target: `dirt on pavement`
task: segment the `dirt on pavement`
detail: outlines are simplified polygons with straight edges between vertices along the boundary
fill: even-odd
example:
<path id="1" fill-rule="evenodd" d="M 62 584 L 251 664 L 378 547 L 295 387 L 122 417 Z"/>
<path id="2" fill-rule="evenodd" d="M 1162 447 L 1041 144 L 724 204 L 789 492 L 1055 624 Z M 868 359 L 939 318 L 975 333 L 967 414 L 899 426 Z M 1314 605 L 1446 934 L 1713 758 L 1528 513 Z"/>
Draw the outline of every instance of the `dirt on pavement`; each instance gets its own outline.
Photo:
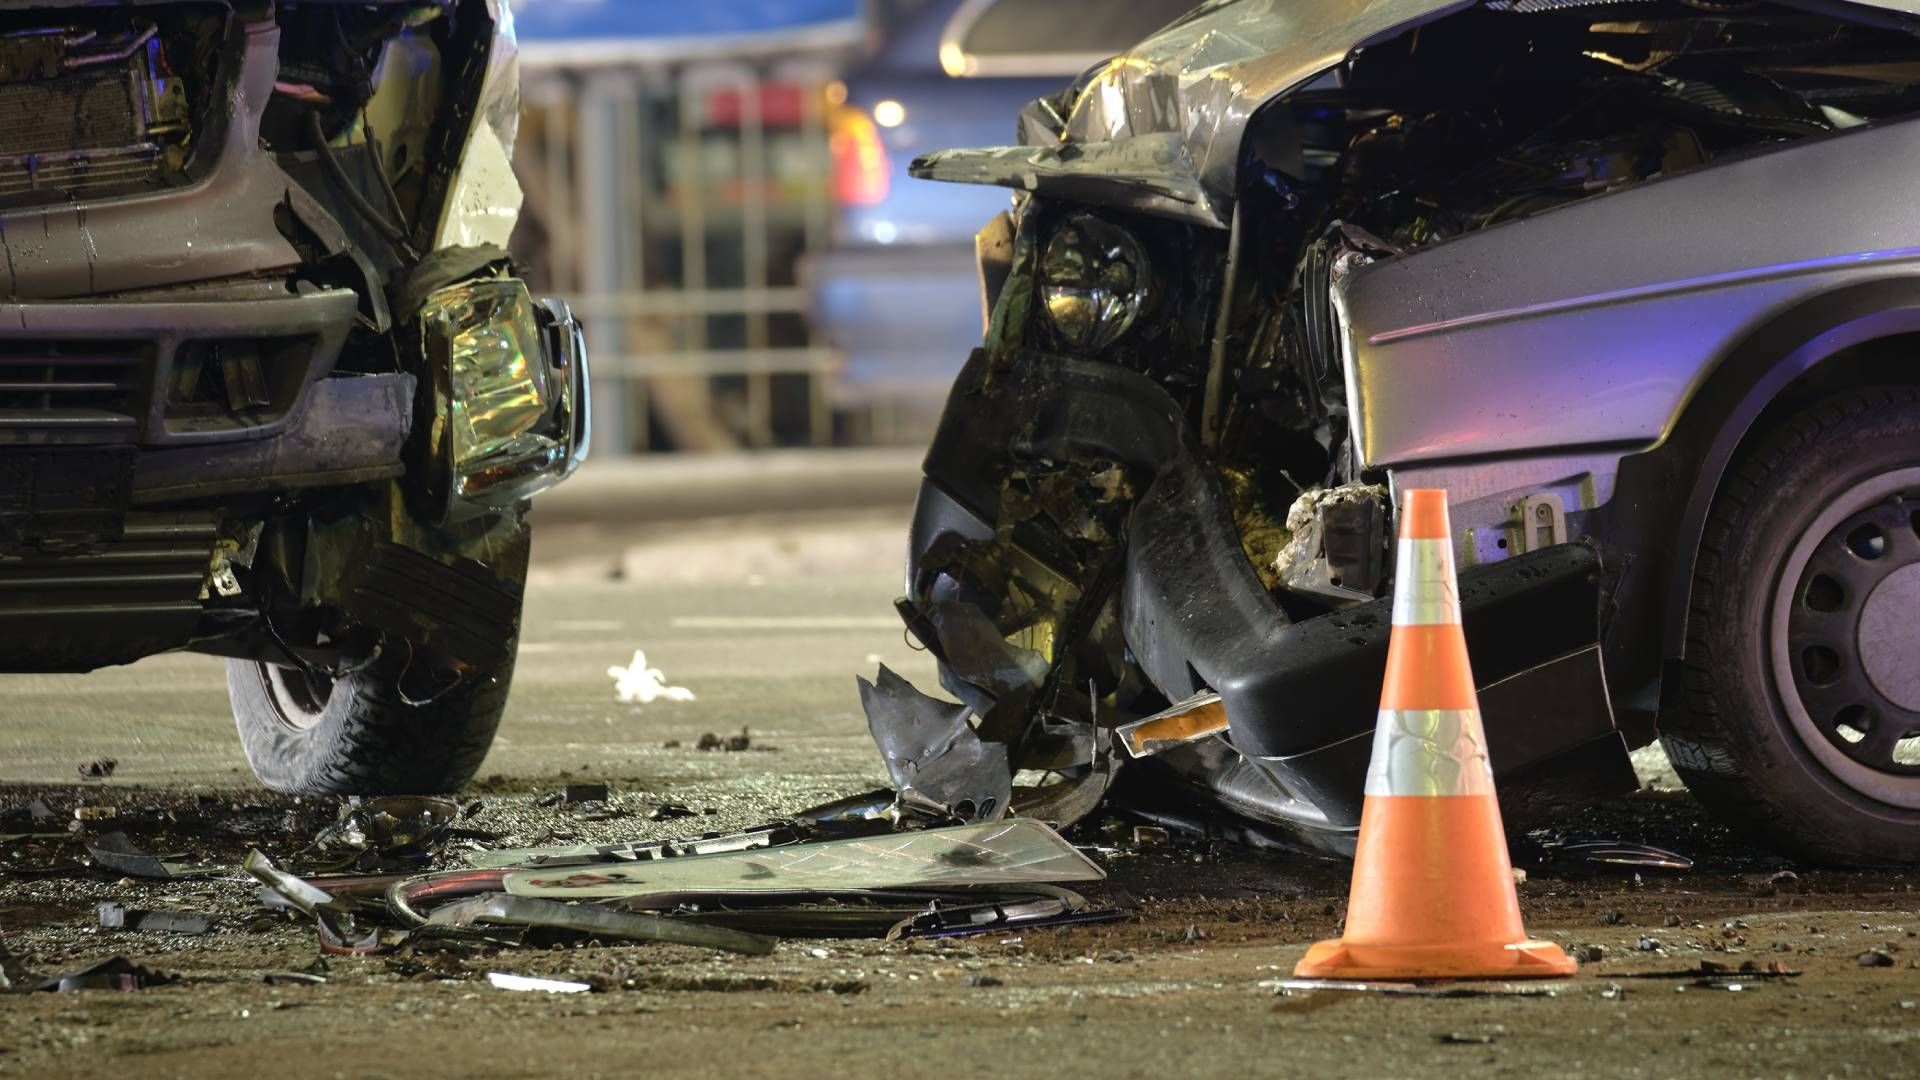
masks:
<path id="1" fill-rule="evenodd" d="M 1582 816 L 1577 830 L 1515 838 L 1516 861 L 1530 865 L 1520 893 L 1530 930 L 1581 955 L 1581 972 L 1538 995 L 1416 998 L 1281 988 L 1308 942 L 1335 933 L 1345 904 L 1346 864 L 1195 840 L 1134 846 L 1130 824 L 1102 815 L 1073 834 L 1111 874 L 1094 897 L 1135 907 L 1125 922 L 932 941 L 788 940 L 763 958 L 644 943 L 320 958 L 310 923 L 264 910 L 237 863 L 250 845 L 285 853 L 334 816 L 334 803 L 228 793 L 183 793 L 92 783 L 70 788 L 0 788 L 0 833 L 65 833 L 79 806 L 115 807 L 73 827 L 76 840 L 118 828 L 148 851 L 185 853 L 220 872 L 170 883 L 126 878 L 88 866 L 82 843 L 10 838 L 0 848 L 0 939 L 19 967 L 50 975 L 119 954 L 180 979 L 145 991 L 17 994 L 0 999 L 0 1073 L 63 1075 L 401 1077 L 462 1075 L 913 1076 L 1424 1075 L 1747 1076 L 1908 1076 L 1920 1031 L 1920 924 L 1910 875 L 1795 868 L 1757 853 L 1706 821 L 1683 794 L 1643 794 Z M 462 848 L 673 835 L 745 825 L 760 806 L 691 806 L 697 817 L 651 822 L 661 791 L 621 790 L 604 815 L 535 804 L 557 782 L 490 791 L 439 860 L 460 866 Z M 1621 872 L 1552 861 L 1553 842 L 1584 837 L 1635 840 L 1680 849 L 1699 860 L 1689 873 Z M 97 904 L 211 912 L 219 927 L 206 937 L 98 929 Z M 589 981 L 600 992 L 560 995 L 494 989 L 488 971 Z M 279 971 L 320 972 L 322 985 L 271 985 L 263 977 Z M 32 820 L 35 800 L 56 819 Z"/>

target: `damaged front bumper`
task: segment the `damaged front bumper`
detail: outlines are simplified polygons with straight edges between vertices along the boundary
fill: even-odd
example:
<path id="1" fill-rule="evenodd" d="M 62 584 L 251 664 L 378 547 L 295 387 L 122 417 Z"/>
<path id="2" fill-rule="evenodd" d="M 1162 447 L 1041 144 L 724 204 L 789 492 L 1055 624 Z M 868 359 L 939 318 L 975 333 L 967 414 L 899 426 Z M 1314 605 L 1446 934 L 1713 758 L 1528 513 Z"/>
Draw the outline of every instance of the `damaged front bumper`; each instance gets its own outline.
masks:
<path id="1" fill-rule="evenodd" d="M 1390 600 L 1376 600 L 1294 623 L 1262 585 L 1242 549 L 1221 481 L 1206 467 L 1177 405 L 1154 381 L 1115 365 L 1027 353 L 999 366 L 977 351 L 957 383 L 930 452 L 912 531 L 905 612 L 912 629 L 953 668 L 929 612 L 942 588 L 943 560 L 958 545 L 1006 542 L 1000 486 L 1018 462 L 1116 461 L 1145 482 L 1126 517 L 1123 565 L 1111 603 L 1129 659 L 1169 702 L 1217 691 L 1229 719 L 1231 751 L 1223 754 L 1218 743 L 1176 747 L 1154 763 L 1202 799 L 1334 851 L 1348 848 L 1359 820 L 1364 776 L 1390 630 Z M 1605 694 L 1598 646 L 1599 564 L 1591 547 L 1563 545 L 1461 572 L 1461 598 L 1495 767 L 1508 803 L 1570 797 L 1632 784 L 1630 767 Z M 977 673 L 948 671 L 948 689 Z"/>

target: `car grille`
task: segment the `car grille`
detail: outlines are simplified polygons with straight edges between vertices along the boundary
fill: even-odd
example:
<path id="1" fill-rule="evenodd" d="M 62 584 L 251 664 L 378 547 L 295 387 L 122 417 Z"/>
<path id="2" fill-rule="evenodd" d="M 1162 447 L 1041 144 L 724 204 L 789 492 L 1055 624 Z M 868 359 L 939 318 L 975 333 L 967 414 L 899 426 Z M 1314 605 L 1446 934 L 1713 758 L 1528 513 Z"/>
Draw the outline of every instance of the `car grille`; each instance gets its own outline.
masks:
<path id="1" fill-rule="evenodd" d="M 95 430 L 132 433 L 139 429 L 149 401 L 145 348 L 135 343 L 111 342 L 74 343 L 65 347 L 42 341 L 0 342 L 0 433 L 27 428 L 76 432 Z"/>
<path id="2" fill-rule="evenodd" d="M 188 645 L 203 608 L 198 599 L 219 534 L 216 515 L 129 513 L 119 531 L 63 553 L 32 549 L 0 553 L 0 667 L 10 671 L 85 671 Z"/>

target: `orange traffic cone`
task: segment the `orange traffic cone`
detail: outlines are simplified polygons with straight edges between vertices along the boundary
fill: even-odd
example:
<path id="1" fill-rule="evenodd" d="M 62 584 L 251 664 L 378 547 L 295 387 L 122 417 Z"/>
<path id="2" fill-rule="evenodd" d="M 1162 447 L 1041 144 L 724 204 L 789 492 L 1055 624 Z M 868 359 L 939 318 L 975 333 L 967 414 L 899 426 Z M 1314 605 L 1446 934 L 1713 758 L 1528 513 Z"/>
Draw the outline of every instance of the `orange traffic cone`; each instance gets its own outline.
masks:
<path id="1" fill-rule="evenodd" d="M 1393 628 L 1356 852 L 1344 938 L 1316 943 L 1295 970 L 1296 977 L 1349 979 L 1504 978 L 1565 976 L 1574 972 L 1575 962 L 1553 943 L 1528 940 L 1523 928 L 1462 629 L 1445 491 L 1416 489 L 1404 492 L 1393 611 Z"/>

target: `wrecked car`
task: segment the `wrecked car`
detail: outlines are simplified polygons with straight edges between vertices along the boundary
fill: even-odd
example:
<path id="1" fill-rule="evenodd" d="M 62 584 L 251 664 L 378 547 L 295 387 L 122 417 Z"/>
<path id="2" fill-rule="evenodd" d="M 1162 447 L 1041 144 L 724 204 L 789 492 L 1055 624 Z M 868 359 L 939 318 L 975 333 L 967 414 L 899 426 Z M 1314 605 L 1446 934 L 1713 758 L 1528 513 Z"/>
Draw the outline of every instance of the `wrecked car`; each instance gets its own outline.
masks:
<path id="1" fill-rule="evenodd" d="M 1124 743 L 1122 769 L 1193 817 L 1216 813 L 1310 849 L 1352 850 L 1389 630 L 1395 492 L 1415 486 L 1449 491 L 1464 619 L 1509 823 L 1636 784 L 1628 751 L 1657 740 L 1700 800 L 1796 856 L 1838 863 L 1920 863 L 1920 337 L 1919 231 L 1903 183 L 1920 156 L 1920 20 L 1905 3 L 1520 0 L 1214 0 L 1018 115 L 1014 145 L 936 152 L 913 164 L 919 178 L 1013 188 L 1013 204 L 977 237 L 986 324 L 927 455 L 901 612 L 969 719 L 870 690 L 869 715 L 901 786 L 956 817 L 1115 775 L 1101 748 Z"/>
<path id="2" fill-rule="evenodd" d="M 527 500 L 576 469 L 587 448 L 587 368 L 582 337 L 564 304 L 533 299 L 503 249 L 521 204 L 510 165 L 519 108 L 516 44 L 506 0 L 6 2 L 0 21 L 0 671 L 77 672 L 183 649 L 227 658 L 231 702 L 249 761 L 268 787 L 293 792 L 420 792 L 456 789 L 470 778 L 488 748 L 511 682 L 528 551 Z"/>

